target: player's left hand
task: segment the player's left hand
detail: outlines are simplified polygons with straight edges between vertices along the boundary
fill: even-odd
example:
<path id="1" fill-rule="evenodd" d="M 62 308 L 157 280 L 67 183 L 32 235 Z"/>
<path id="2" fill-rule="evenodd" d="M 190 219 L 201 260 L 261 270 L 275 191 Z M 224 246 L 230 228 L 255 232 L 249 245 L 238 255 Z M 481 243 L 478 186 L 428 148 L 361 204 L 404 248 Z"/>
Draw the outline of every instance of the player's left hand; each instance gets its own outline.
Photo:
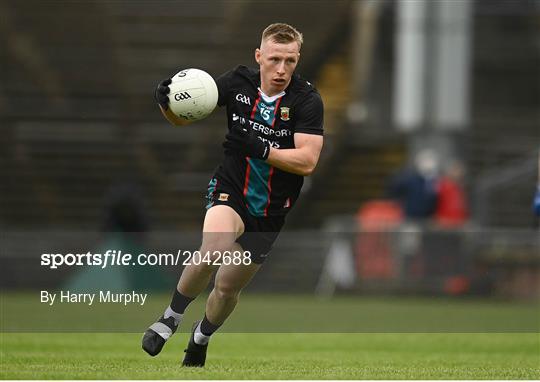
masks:
<path id="1" fill-rule="evenodd" d="M 169 107 L 168 102 L 169 104 L 168 92 L 169 94 L 170 90 L 169 86 L 172 82 L 173 81 L 169 78 L 164 80 L 159 83 L 154 92 L 154 97 L 156 101 L 163 109 L 163 110 L 167 110 Z"/>
<path id="2" fill-rule="evenodd" d="M 238 126 L 233 126 L 226 136 L 226 140 L 223 144 L 226 154 L 233 152 L 238 152 L 246 156 L 253 158 L 264 160 L 268 158 L 270 151 L 270 145 L 267 141 L 263 141 L 257 137 L 254 131 L 250 133 L 242 127 L 237 125 Z"/>

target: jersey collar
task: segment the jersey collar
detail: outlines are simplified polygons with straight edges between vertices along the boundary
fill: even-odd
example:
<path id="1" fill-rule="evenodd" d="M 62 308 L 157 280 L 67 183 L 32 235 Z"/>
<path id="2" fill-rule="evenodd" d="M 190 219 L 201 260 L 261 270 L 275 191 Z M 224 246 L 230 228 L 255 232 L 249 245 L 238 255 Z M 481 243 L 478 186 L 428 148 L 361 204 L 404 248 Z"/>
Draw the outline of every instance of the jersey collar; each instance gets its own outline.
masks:
<path id="1" fill-rule="evenodd" d="M 260 92 L 261 96 L 266 103 L 272 103 L 279 98 L 285 95 L 286 93 L 287 92 L 283 91 L 273 96 L 269 96 L 264 93 L 260 87 L 258 87 L 258 91 Z"/>

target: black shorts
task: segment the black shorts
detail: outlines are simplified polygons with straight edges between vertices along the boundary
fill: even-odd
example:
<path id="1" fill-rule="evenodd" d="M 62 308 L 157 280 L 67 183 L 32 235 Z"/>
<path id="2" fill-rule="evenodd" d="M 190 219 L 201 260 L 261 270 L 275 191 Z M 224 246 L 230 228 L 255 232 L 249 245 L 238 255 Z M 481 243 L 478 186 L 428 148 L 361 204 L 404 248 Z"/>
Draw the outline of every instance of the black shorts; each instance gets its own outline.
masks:
<path id="1" fill-rule="evenodd" d="M 213 177 L 208 186 L 206 210 L 217 205 L 226 205 L 234 209 L 240 216 L 244 224 L 244 232 L 237 240 L 244 250 L 251 252 L 251 260 L 257 264 L 262 264 L 265 260 L 280 232 L 284 224 L 285 220 L 285 216 L 278 216 L 258 217 L 250 214 L 241 196 L 220 184 Z"/>

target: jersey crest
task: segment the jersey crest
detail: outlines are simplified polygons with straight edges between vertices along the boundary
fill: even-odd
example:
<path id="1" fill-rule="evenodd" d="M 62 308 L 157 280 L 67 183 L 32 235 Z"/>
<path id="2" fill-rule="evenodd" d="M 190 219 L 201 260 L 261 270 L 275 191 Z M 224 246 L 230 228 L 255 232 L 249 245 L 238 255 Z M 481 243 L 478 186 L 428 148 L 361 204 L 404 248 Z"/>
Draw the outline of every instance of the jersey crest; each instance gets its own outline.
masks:
<path id="1" fill-rule="evenodd" d="M 286 121 L 290 120 L 290 108 L 288 107 L 281 107 L 280 110 L 280 116 L 281 120 Z"/>

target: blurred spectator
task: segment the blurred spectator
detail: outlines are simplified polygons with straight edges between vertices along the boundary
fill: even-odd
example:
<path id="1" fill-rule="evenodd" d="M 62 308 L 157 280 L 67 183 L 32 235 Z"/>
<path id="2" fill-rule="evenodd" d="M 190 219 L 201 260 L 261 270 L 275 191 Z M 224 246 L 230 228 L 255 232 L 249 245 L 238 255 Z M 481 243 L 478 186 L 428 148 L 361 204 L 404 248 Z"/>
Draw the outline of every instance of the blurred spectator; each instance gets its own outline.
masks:
<path id="1" fill-rule="evenodd" d="M 406 218 L 413 220 L 422 220 L 431 217 L 435 211 L 437 200 L 436 179 L 438 164 L 438 160 L 436 155 L 431 149 L 425 149 L 418 152 L 415 158 L 414 167 L 403 171 L 399 173 L 391 180 L 388 192 L 390 197 L 397 200 L 401 204 Z"/>
<path id="2" fill-rule="evenodd" d="M 112 186 L 107 193 L 105 199 L 105 210 L 102 228 L 104 232 L 112 232 L 139 233 L 141 238 L 144 232 L 148 231 L 149 226 L 144 197 L 141 190 L 137 185 L 130 183 L 120 183 Z"/>
<path id="3" fill-rule="evenodd" d="M 101 243 L 97 243 L 96 253 L 104 253 L 108 250 L 114 250 L 118 253 L 124 254 L 128 253 L 135 257 L 142 253 L 149 253 L 145 241 L 145 235 L 149 228 L 149 221 L 144 194 L 138 185 L 128 182 L 120 182 L 115 184 L 106 192 L 105 199 L 104 218 L 101 227 L 103 234 Z M 164 273 L 162 269 L 156 267 L 139 265 L 124 266 L 120 265 L 110 265 L 104 268 L 97 266 L 86 266 L 74 272 L 65 284 L 65 288 L 77 292 L 84 292 L 102 290 L 109 290 L 121 293 L 132 290 L 141 291 L 146 291 L 164 289 L 170 286 L 170 277 Z"/>
<path id="4" fill-rule="evenodd" d="M 447 168 L 444 175 L 437 181 L 437 204 L 435 214 L 435 221 L 440 225 L 446 227 L 455 227 L 463 225 L 467 221 L 469 214 L 463 183 L 464 172 L 463 165 L 457 161 L 453 161 Z"/>
<path id="5" fill-rule="evenodd" d="M 356 265 L 357 273 L 361 279 L 391 279 L 397 276 L 400 271 L 399 267 L 394 258 L 391 241 L 393 231 L 397 229 L 403 220 L 402 211 L 399 205 L 393 201 L 381 200 L 373 200 L 363 204 L 356 215 L 359 231 L 355 247 L 356 253 Z"/>
<path id="6" fill-rule="evenodd" d="M 539 153 L 538 160 L 538 180 L 536 192 L 533 201 L 533 210 L 536 216 L 540 218 L 540 155 Z"/>

